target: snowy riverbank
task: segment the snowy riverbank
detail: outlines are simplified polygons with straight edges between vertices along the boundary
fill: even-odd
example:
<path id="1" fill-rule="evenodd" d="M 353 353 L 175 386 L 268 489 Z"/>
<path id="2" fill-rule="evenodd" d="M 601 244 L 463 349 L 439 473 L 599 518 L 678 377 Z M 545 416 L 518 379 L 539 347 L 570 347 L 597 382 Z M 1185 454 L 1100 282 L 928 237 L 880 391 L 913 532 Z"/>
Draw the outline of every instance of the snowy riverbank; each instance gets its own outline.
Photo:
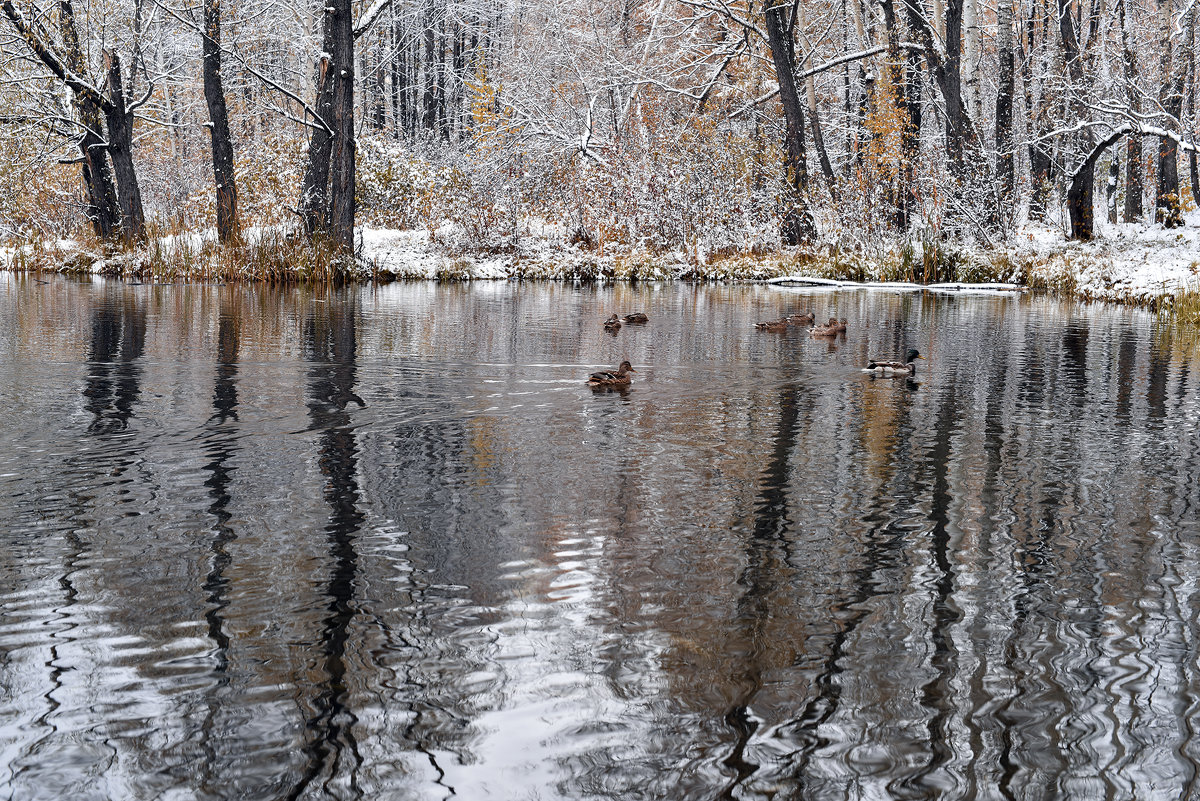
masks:
<path id="1" fill-rule="evenodd" d="M 460 280 L 540 279 L 586 281 L 600 280 L 807 281 L 842 287 L 886 280 L 893 289 L 906 288 L 895 280 L 909 278 L 927 261 L 920 245 L 873 252 L 849 251 L 827 246 L 808 253 L 792 250 L 762 254 L 712 255 L 701 250 L 658 254 L 585 248 L 569 242 L 559 226 L 528 226 L 520 235 L 485 252 L 471 249 L 461 226 L 448 222 L 433 230 L 404 231 L 370 228 L 360 229 L 353 279 L 383 281 L 413 279 Z M 1200 212 L 1191 212 L 1185 227 L 1167 231 L 1154 225 L 1103 225 L 1096 240 L 1086 243 L 1067 241 L 1059 229 L 1026 227 L 1013 235 L 1006 244 L 988 249 L 939 245 L 938 258 L 954 260 L 952 284 L 1011 284 L 1055 290 L 1085 298 L 1144 304 L 1185 291 L 1200 290 Z M 188 280 L 255 276 L 224 276 L 219 266 L 222 254 L 211 231 L 160 238 L 147 250 L 104 257 L 68 240 L 38 247 L 0 248 L 0 268 L 154 277 L 160 280 Z M 244 248 L 259 255 L 274 248 L 296 247 L 297 240 L 277 229 L 250 229 Z M 911 289 L 928 288 L 927 284 L 911 284 Z"/>

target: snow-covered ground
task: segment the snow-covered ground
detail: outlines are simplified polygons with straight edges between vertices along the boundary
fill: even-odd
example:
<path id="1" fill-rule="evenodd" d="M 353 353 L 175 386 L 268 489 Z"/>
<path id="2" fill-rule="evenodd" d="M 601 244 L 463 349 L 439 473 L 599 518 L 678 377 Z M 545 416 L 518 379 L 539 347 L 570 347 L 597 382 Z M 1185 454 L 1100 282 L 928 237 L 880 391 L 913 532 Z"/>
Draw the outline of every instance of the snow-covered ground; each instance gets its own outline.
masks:
<path id="1" fill-rule="evenodd" d="M 657 254 L 590 250 L 568 242 L 561 226 L 530 222 L 514 240 L 485 251 L 472 249 L 463 226 L 448 221 L 435 228 L 406 231 L 363 227 L 357 241 L 359 278 L 492 280 L 516 277 L 579 280 L 666 279 L 807 281 L 842 287 L 850 285 L 830 258 L 805 259 L 792 252 L 711 259 L 698 252 Z M 1097 220 L 1097 239 L 1084 243 L 1066 240 L 1061 228 L 1025 226 L 1004 245 L 991 249 L 959 248 L 955 252 L 982 265 L 999 283 L 1040 277 L 1039 284 L 1071 289 L 1083 297 L 1140 303 L 1188 289 L 1200 291 L 1200 211 L 1192 211 L 1181 229 L 1167 230 L 1153 224 L 1111 224 Z M 127 254 L 106 259 L 66 239 L 48 245 L 0 248 L 0 269 L 55 269 L 114 273 L 135 272 L 149 261 L 145 256 Z M 215 245 L 214 231 L 201 231 L 157 239 L 151 248 L 158 263 L 170 263 L 186 253 L 190 262 Z M 857 262 L 843 252 L 837 262 L 867 267 L 859 271 L 869 276 L 880 274 L 891 253 Z M 248 241 L 268 246 L 273 241 L 282 241 L 288 232 L 275 228 L 247 230 Z M 939 288 L 949 291 L 979 290 L 977 285 L 948 285 Z M 939 289 L 928 286 L 889 284 L 892 289 Z M 1006 289 L 997 283 L 989 288 Z"/>
<path id="2" fill-rule="evenodd" d="M 1060 229 L 1028 227 L 1015 235 L 1007 248 L 1015 257 L 1036 265 L 1047 272 L 1073 276 L 1078 293 L 1092 298 L 1142 302 L 1181 291 L 1200 289 L 1200 210 L 1186 214 L 1184 227 L 1168 230 L 1152 223 L 1118 224 L 1096 221 L 1097 237 L 1089 242 L 1067 241 Z"/>

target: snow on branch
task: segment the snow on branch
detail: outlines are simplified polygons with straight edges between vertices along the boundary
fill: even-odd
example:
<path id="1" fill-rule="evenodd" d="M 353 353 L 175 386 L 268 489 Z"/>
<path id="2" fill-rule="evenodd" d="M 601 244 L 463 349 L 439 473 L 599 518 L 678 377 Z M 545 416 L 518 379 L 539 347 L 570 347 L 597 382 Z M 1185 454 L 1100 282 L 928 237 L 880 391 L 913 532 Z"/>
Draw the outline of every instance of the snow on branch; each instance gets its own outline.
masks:
<path id="1" fill-rule="evenodd" d="M 1 0 L 0 7 L 22 39 L 44 65 L 78 95 L 106 110 L 111 107 L 111 103 L 100 90 L 76 74 L 66 66 L 50 46 L 39 38 L 21 12 L 13 5 L 12 0 Z"/>
<path id="2" fill-rule="evenodd" d="M 1195 144 L 1185 141 L 1180 135 L 1162 128 L 1125 123 L 1113 130 L 1104 139 L 1097 143 L 1077 167 L 1067 175 L 1072 181 L 1083 172 L 1091 167 L 1105 150 L 1126 134 L 1135 134 L 1141 136 L 1154 136 L 1172 140 L 1184 151 L 1198 152 Z"/>
<path id="3" fill-rule="evenodd" d="M 843 55 L 797 74 L 797 80 L 803 80 L 847 63 L 881 54 L 888 50 L 888 46 L 883 45 Z M 779 92 L 778 86 L 776 88 L 750 101 L 740 109 L 731 114 L 729 118 L 735 118 L 747 113 L 757 106 L 774 98 Z M 925 46 L 910 42 L 901 42 L 898 46 L 902 49 L 919 52 L 924 52 Z"/>
<path id="4" fill-rule="evenodd" d="M 353 36 L 356 40 L 363 35 L 377 20 L 380 14 L 391 5 L 392 0 L 377 0 L 361 15 L 358 23 L 353 26 Z"/>

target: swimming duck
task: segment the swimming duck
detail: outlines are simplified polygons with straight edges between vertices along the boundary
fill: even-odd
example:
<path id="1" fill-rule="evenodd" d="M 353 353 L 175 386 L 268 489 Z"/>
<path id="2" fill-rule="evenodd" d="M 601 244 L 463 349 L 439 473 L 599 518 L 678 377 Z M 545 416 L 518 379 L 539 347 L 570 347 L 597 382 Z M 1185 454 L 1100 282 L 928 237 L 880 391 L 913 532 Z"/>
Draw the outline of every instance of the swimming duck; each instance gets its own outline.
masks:
<path id="1" fill-rule="evenodd" d="M 755 328 L 759 330 L 772 331 L 782 331 L 787 329 L 788 325 L 788 321 L 785 319 L 776 320 L 756 323 Z"/>
<path id="2" fill-rule="evenodd" d="M 791 314 L 785 317 L 786 322 L 793 325 L 813 325 L 815 318 L 814 314 L 811 310 L 804 314 Z"/>
<path id="3" fill-rule="evenodd" d="M 915 359 L 925 359 L 916 348 L 909 348 L 902 362 L 888 361 L 870 361 L 864 371 L 885 375 L 901 376 L 915 374 Z"/>
<path id="4" fill-rule="evenodd" d="M 609 331 L 615 331 L 619 330 L 621 326 L 621 322 L 617 314 L 612 314 L 603 324 L 605 329 Z"/>
<path id="5" fill-rule="evenodd" d="M 590 386 L 625 386 L 631 384 L 631 376 L 628 374 L 636 372 L 632 367 L 629 361 L 626 360 L 621 363 L 619 367 L 615 372 L 607 371 L 599 371 L 591 374 L 587 382 Z"/>
<path id="6" fill-rule="evenodd" d="M 643 312 L 635 312 L 624 316 L 623 321 L 626 323 L 631 323 L 636 324 L 648 322 L 649 319 L 647 314 Z"/>
<path id="7" fill-rule="evenodd" d="M 811 335 L 815 337 L 832 337 L 845 332 L 847 320 L 843 319 L 840 323 L 836 318 L 831 317 L 825 325 L 817 326 L 811 331 Z"/>

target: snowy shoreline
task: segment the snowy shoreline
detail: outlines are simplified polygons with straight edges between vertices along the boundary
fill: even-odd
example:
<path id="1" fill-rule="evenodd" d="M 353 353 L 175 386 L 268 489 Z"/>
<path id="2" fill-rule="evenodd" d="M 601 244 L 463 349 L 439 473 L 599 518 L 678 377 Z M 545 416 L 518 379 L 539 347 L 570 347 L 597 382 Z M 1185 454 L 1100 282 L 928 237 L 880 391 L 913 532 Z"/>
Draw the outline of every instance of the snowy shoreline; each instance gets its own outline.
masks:
<path id="1" fill-rule="evenodd" d="M 957 261 L 960 281 L 922 283 L 890 279 L 899 275 L 900 249 L 871 254 L 840 251 L 830 246 L 806 253 L 791 249 L 759 255 L 706 256 L 700 249 L 689 253 L 599 252 L 570 244 L 550 225 L 485 252 L 464 247 L 462 232 L 450 222 L 433 231 L 366 228 L 359 229 L 356 267 L 346 278 L 358 281 L 424 280 L 460 281 L 526 279 L 589 281 L 652 280 L 747 281 L 837 289 L 885 289 L 893 291 L 1007 291 L 1044 288 L 1084 299 L 1151 305 L 1183 292 L 1200 291 L 1200 212 L 1191 213 L 1186 227 L 1167 231 L 1153 225 L 1110 225 L 1092 242 L 1066 241 L 1058 228 L 1025 228 L 1012 235 L 1006 244 L 989 248 L 939 245 Z M 253 276 L 229 276 L 213 270 L 214 233 L 209 231 L 161 238 L 148 250 L 120 253 L 104 258 L 67 239 L 41 247 L 0 248 L 0 270 L 87 273 L 184 281 L 216 278 L 253 280 Z M 271 248 L 286 237 L 276 229 L 252 229 L 246 232 L 252 247 Z M 908 252 L 909 260 L 923 258 L 919 244 Z"/>

